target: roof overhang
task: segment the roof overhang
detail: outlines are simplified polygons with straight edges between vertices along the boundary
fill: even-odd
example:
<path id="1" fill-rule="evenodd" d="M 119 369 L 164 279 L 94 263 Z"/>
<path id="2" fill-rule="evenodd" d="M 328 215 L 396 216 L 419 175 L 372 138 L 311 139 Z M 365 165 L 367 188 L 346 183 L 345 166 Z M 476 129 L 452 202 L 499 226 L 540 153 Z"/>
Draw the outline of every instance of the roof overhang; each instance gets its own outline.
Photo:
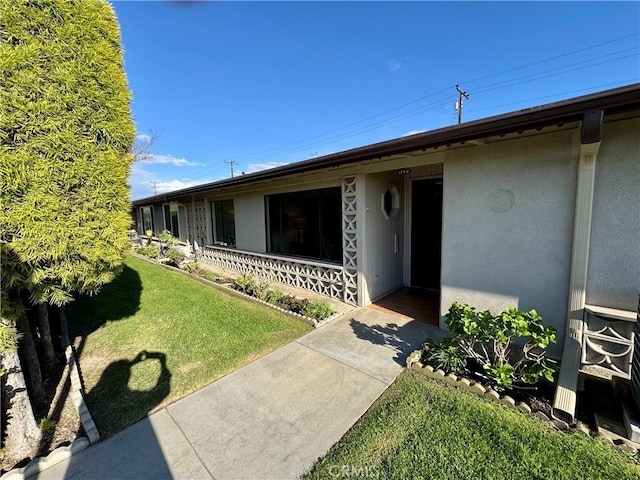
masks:
<path id="1" fill-rule="evenodd" d="M 375 159 L 461 142 L 468 142 L 488 137 L 581 120 L 584 113 L 593 110 L 604 110 L 606 115 L 622 111 L 640 108 L 640 82 L 630 85 L 583 96 L 455 125 L 352 149 L 312 159 L 240 176 L 178 190 L 133 201 L 133 205 L 139 205 L 160 202 L 222 188 L 244 185 L 258 181 L 262 181 Z"/>

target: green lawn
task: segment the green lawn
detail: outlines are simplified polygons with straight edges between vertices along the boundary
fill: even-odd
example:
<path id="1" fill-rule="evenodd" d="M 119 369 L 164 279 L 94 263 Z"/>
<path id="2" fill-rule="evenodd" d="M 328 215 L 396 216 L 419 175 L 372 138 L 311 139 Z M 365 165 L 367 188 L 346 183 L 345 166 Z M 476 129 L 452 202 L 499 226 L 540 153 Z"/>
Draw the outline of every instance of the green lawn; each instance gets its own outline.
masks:
<path id="1" fill-rule="evenodd" d="M 72 336 L 84 338 L 79 349 L 79 360 L 90 410 L 102 436 L 109 436 L 157 409 L 188 394 L 227 373 L 307 333 L 311 328 L 302 322 L 199 282 L 180 274 L 128 255 L 124 270 L 117 280 L 105 287 L 98 296 L 79 299 L 68 307 L 69 328 Z"/>
<path id="2" fill-rule="evenodd" d="M 603 440 L 597 440 L 580 433 L 567 433 L 556 431 L 533 417 L 486 400 L 446 385 L 431 381 L 416 372 L 404 372 L 347 434 L 319 462 L 305 479 L 342 478 L 421 479 L 591 479 L 640 479 L 640 467 Z"/>

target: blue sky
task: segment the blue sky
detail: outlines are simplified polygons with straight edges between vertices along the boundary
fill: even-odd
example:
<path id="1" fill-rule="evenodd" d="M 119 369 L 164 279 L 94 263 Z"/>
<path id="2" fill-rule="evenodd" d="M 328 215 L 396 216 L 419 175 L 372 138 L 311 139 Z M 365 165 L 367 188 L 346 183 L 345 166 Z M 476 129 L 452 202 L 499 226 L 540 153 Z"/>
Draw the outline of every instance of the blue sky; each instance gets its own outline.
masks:
<path id="1" fill-rule="evenodd" d="M 181 2 L 171 1 L 113 2 L 114 7 L 120 24 L 125 54 L 125 67 L 133 97 L 132 108 L 138 134 L 158 133 L 150 158 L 134 164 L 130 181 L 133 199 L 154 195 L 155 183 L 158 193 L 231 176 L 228 161 L 234 160 L 236 174 L 302 160 L 456 123 L 456 84 L 469 93 L 463 120 L 468 121 L 640 81 L 640 2 L 444 2 Z"/>

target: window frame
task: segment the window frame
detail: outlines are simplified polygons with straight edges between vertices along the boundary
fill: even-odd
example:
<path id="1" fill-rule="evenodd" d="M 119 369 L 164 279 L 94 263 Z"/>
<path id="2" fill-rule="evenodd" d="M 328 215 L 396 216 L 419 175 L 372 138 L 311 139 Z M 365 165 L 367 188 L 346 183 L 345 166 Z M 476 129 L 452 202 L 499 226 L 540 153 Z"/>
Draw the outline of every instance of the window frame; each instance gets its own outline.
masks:
<path id="1" fill-rule="evenodd" d="M 335 243 L 339 251 L 335 258 L 330 258 L 324 255 L 326 244 L 325 242 L 332 243 L 329 239 L 325 239 L 323 235 L 327 229 L 322 220 L 326 212 L 323 211 L 327 206 L 323 199 L 335 196 L 339 198 L 341 203 L 341 188 L 338 186 L 305 190 L 301 190 L 278 193 L 269 195 L 265 195 L 265 219 L 266 249 L 267 253 L 281 256 L 315 261 L 334 264 L 342 264 L 343 249 L 342 228 L 342 213 L 340 208 L 340 215 L 336 220 L 336 224 L 339 228 L 340 234 Z M 317 201 L 317 210 L 316 214 L 318 219 L 318 250 L 319 256 L 287 253 L 282 251 L 282 245 L 279 251 L 275 251 L 272 238 L 272 218 L 271 211 L 273 207 L 272 202 L 276 199 L 280 202 L 278 206 L 278 216 L 277 220 L 279 228 L 279 234 L 280 238 L 284 238 L 284 228 L 282 202 L 283 197 L 284 198 L 293 196 L 297 194 L 307 196 L 315 194 Z M 331 191 L 331 195 L 327 194 Z"/>
<path id="2" fill-rule="evenodd" d="M 180 223 L 179 204 L 172 202 L 164 203 L 162 207 L 163 209 L 163 213 L 164 229 L 170 232 L 175 239 L 180 239 Z M 176 224 L 175 225 L 176 229 L 174 233 L 173 225 L 173 221 L 172 214 L 175 210 L 175 220 Z M 169 207 L 169 225 L 167 225 L 167 207 Z"/>
<path id="3" fill-rule="evenodd" d="M 139 235 L 146 235 L 147 230 L 151 230 L 152 236 L 155 231 L 154 212 L 153 204 L 139 207 L 140 221 L 140 228 Z M 146 228 L 145 217 L 144 213 L 145 209 L 149 209 L 149 215 L 151 223 L 151 229 Z"/>
<path id="4" fill-rule="evenodd" d="M 214 245 L 229 248 L 236 248 L 237 241 L 236 234 L 235 209 L 235 203 L 232 197 L 231 199 L 213 200 L 210 203 L 212 225 L 213 241 Z M 230 235 L 225 231 L 222 232 L 222 239 L 219 239 L 219 235 L 217 223 L 218 218 L 216 204 L 220 205 L 220 210 L 222 214 L 221 224 L 224 231 L 225 229 L 225 204 L 230 204 L 233 212 L 232 217 L 232 234 Z M 226 241 L 228 238 L 232 238 L 233 242 Z"/>

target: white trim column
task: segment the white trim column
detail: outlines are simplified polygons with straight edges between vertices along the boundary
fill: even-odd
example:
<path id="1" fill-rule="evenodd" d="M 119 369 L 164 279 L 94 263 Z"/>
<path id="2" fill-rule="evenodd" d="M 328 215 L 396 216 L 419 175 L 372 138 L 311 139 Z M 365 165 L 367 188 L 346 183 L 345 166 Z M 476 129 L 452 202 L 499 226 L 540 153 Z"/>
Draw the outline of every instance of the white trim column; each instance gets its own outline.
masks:
<path id="1" fill-rule="evenodd" d="M 590 239 L 595 181 L 596 160 L 600 145 L 603 116 L 603 110 L 585 112 L 581 128 L 581 139 L 576 191 L 571 265 L 569 287 L 568 312 L 562 361 L 553 406 L 552 416 L 569 424 L 573 423 L 575 414 L 577 387 L 582 347 L 584 307 L 585 303 Z"/>

